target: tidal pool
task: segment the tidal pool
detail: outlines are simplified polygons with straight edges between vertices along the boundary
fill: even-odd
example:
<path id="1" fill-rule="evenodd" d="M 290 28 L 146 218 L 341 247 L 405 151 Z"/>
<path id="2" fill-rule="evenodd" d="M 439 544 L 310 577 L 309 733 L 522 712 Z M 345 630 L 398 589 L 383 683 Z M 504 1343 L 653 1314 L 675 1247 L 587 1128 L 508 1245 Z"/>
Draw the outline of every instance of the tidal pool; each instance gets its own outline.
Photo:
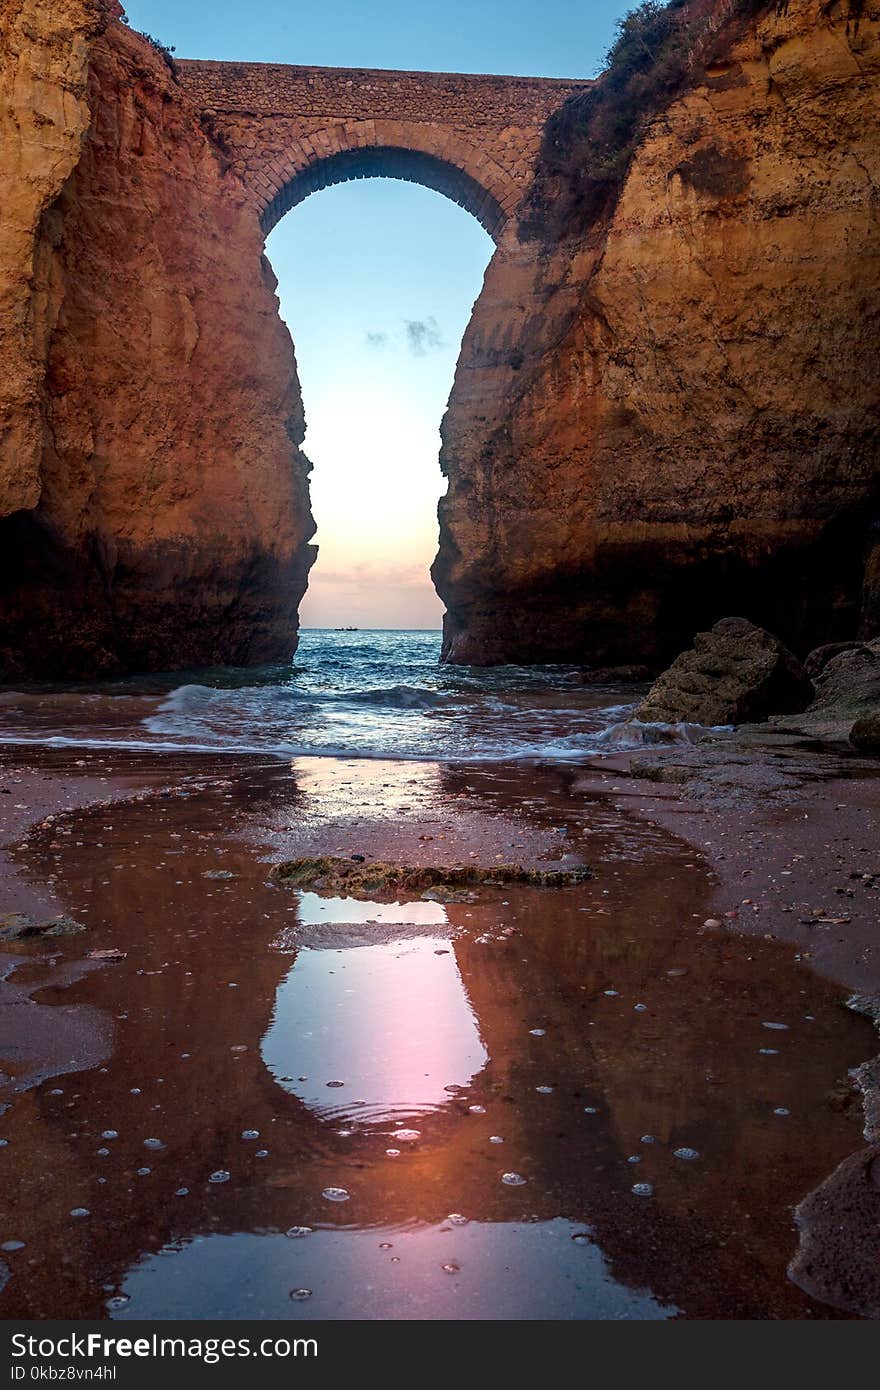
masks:
<path id="1" fill-rule="evenodd" d="M 784 1272 L 797 1244 L 791 1209 L 860 1143 L 860 1114 L 839 1102 L 847 1071 L 875 1050 L 871 1026 L 842 1007 L 842 992 L 794 960 L 792 947 L 706 928 L 711 879 L 689 846 L 608 806 L 581 806 L 597 877 L 573 890 L 495 889 L 461 902 L 364 903 L 293 892 L 270 882 L 262 854 L 236 834 L 263 814 L 291 821 L 304 810 L 295 770 L 275 765 L 208 779 L 188 793 L 80 813 L 34 836 L 20 863 L 34 882 L 53 874 L 66 911 L 89 927 L 80 937 L 16 943 L 4 968 L 12 1007 L 39 1015 L 40 1027 L 0 1060 L 0 1180 L 5 1197 L 0 1236 L 7 1273 L 0 1308 L 6 1318 L 498 1318 L 839 1317 L 792 1285 Z M 540 799 L 534 771 L 467 788 L 467 814 L 495 816 L 531 797 L 530 816 L 570 830 L 559 803 Z M 77 1068 L 47 1041 L 46 1012 L 77 1021 Z M 81 971 L 86 952 L 114 948 L 125 958 Z M 455 816 L 456 782 L 449 773 L 442 813 Z"/>

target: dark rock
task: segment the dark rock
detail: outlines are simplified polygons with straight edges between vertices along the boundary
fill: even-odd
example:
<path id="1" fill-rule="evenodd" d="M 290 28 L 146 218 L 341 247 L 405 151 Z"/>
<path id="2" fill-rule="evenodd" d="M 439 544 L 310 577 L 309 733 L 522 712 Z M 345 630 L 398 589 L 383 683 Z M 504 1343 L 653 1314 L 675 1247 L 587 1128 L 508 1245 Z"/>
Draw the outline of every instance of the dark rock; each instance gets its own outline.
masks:
<path id="1" fill-rule="evenodd" d="M 647 666 L 630 664 L 631 665 L 609 666 L 585 670 L 580 675 L 580 680 L 585 685 L 639 683 L 650 681 L 652 672 Z"/>
<path id="2" fill-rule="evenodd" d="M 857 719 L 880 712 L 880 638 L 866 643 L 853 646 L 830 659 L 816 678 L 816 696 L 809 713 L 816 712 L 827 718 Z"/>
<path id="3" fill-rule="evenodd" d="M 862 752 L 880 754 L 880 709 L 876 712 L 862 717 L 855 722 L 850 732 L 849 739 L 853 746 Z"/>
<path id="4" fill-rule="evenodd" d="M 22 913 L 11 913 L 0 916 L 0 942 L 5 942 L 39 936 L 52 937 L 61 937 L 75 935 L 86 930 L 85 926 L 67 915 L 60 915 L 41 921 L 36 921 Z"/>
<path id="5" fill-rule="evenodd" d="M 830 660 L 847 651 L 864 649 L 865 644 L 857 641 L 840 642 L 828 643 L 816 648 L 805 658 L 804 667 L 809 677 L 814 681 L 824 669 Z"/>
<path id="6" fill-rule="evenodd" d="M 789 1278 L 808 1294 L 836 1308 L 868 1318 L 880 1318 L 880 1263 L 877 1258 L 877 1231 L 880 1224 L 880 1148 L 874 1146 L 844 1160 L 830 1177 L 801 1202 L 794 1212 L 800 1238 L 799 1250 L 789 1267 Z"/>
<path id="7" fill-rule="evenodd" d="M 710 631 L 696 634 L 693 649 L 683 652 L 657 680 L 634 714 L 642 722 L 680 723 L 687 722 L 711 726 L 761 721 L 772 714 L 794 713 L 805 709 L 813 694 L 813 686 L 802 665 L 777 638 L 743 618 L 726 618 L 715 624 Z"/>

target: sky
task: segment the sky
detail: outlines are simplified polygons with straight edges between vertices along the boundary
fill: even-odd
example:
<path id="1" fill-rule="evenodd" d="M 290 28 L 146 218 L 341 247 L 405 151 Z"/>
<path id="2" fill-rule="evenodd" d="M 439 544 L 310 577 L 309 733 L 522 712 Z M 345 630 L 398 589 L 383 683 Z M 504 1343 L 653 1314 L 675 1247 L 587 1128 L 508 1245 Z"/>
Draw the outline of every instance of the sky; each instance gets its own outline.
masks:
<path id="1" fill-rule="evenodd" d="M 268 238 L 267 252 L 278 277 L 281 311 L 294 339 L 307 423 L 304 449 L 313 463 L 312 496 L 319 553 L 300 612 L 303 627 L 439 627 L 443 609 L 427 574 L 437 546 L 437 499 L 446 488 L 437 463 L 440 421 L 451 388 L 460 342 L 493 248 L 491 240 L 471 215 L 436 192 L 400 180 L 356 180 L 316 192 L 284 217 Z M 616 21 L 635 0 L 444 0 L 430 5 L 413 0 L 261 0 L 258 4 L 227 0 L 128 0 L 126 11 L 132 26 L 175 48 L 177 57 L 578 78 L 595 76 L 612 39 Z"/>

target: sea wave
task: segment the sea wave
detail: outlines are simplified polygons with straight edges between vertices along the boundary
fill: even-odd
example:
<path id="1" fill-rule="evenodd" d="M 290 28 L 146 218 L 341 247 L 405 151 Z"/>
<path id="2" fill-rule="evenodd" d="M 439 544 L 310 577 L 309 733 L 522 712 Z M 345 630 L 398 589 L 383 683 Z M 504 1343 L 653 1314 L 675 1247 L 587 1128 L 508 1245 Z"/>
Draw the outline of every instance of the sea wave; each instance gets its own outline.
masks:
<path id="1" fill-rule="evenodd" d="M 294 663 L 285 667 L 171 673 L 82 688 L 75 686 L 15 693 L 0 704 L 0 742 L 10 745 L 82 748 L 164 754 L 253 755 L 284 759 L 326 757 L 454 763 L 520 761 L 579 762 L 624 748 L 690 741 L 704 732 L 695 726 L 643 726 L 632 721 L 631 687 L 596 689 L 582 683 L 573 667 L 450 667 L 440 664 L 437 633 L 336 633 L 304 632 Z"/>
<path id="2" fill-rule="evenodd" d="M 614 723 L 597 733 L 596 740 L 601 749 L 623 751 L 651 746 L 655 747 L 697 743 L 710 732 L 719 732 L 730 726 L 706 726 L 687 722 L 669 723 L 649 723 L 636 720 L 625 720 Z"/>

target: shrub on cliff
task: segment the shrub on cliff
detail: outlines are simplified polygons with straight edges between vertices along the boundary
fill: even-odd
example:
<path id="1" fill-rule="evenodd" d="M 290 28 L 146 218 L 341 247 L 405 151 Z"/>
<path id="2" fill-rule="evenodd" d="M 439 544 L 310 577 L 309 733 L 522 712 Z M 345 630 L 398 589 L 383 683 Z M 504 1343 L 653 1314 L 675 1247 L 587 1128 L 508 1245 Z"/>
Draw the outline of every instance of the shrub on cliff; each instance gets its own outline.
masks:
<path id="1" fill-rule="evenodd" d="M 525 234 L 557 237 L 584 230 L 601 217 L 618 194 L 636 148 L 650 119 L 668 106 L 701 73 L 707 44 L 718 30 L 721 16 L 726 24 L 754 17 L 774 4 L 780 9 L 788 0 L 731 0 L 722 9 L 712 0 L 645 0 L 617 22 L 615 38 L 596 86 L 570 98 L 547 124 L 533 193 L 522 223 Z"/>

